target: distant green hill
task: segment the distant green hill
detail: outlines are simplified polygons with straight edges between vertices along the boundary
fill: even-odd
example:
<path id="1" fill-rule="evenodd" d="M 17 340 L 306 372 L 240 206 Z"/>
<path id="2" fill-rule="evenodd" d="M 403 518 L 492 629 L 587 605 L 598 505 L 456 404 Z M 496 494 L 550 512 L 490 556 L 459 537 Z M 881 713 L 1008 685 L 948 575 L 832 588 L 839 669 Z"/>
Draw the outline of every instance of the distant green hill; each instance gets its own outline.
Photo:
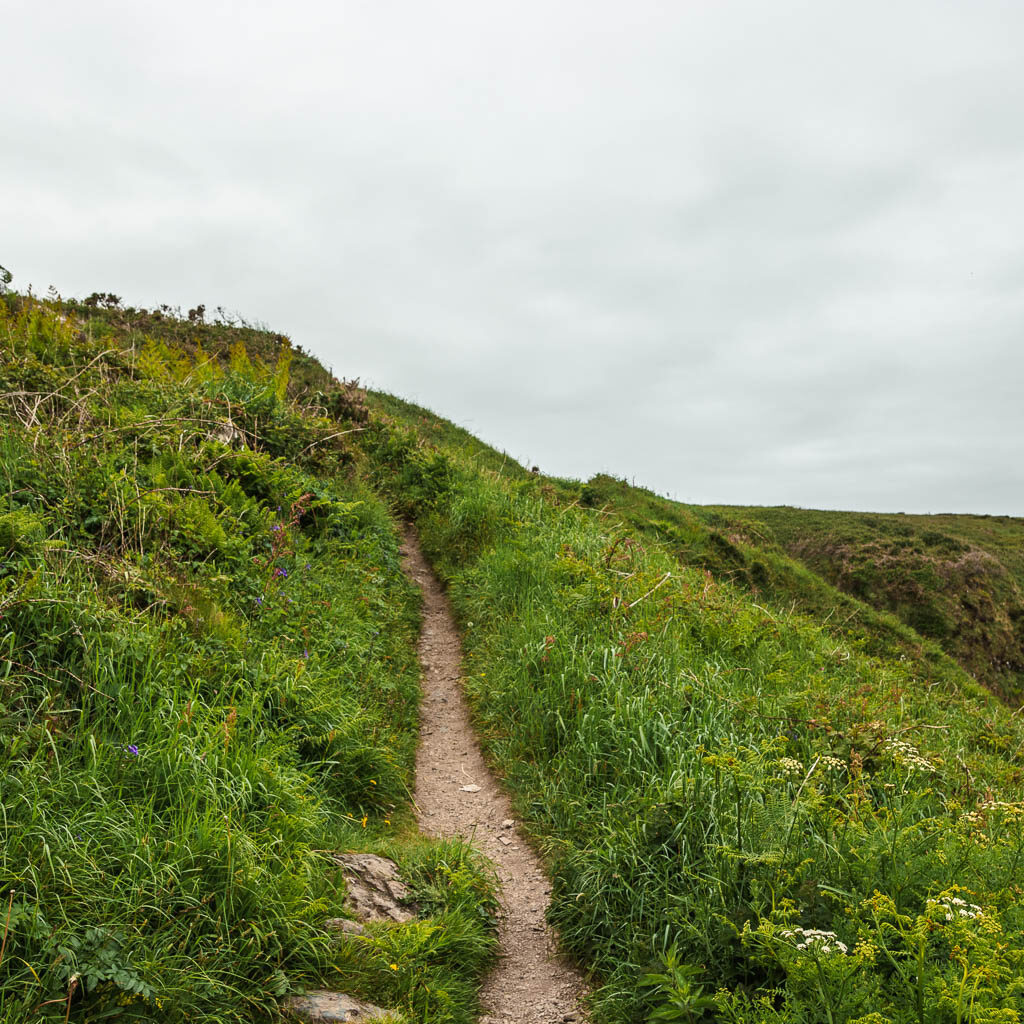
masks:
<path id="1" fill-rule="evenodd" d="M 987 686 L 1018 703 L 1024 693 L 1024 519 L 1001 516 L 955 515 L 907 515 L 817 511 L 788 508 L 714 509 L 723 518 L 741 517 L 765 524 L 781 548 L 843 591 L 894 615 L 925 637 L 932 639 Z"/>
<path id="2" fill-rule="evenodd" d="M 950 671 L 940 650 L 1002 697 L 1018 704 L 1024 691 L 1024 520 L 1007 517 L 960 515 L 923 516 L 802 510 L 786 507 L 701 506 L 682 504 L 601 474 L 580 489 L 582 503 L 619 514 L 643 533 L 666 541 L 684 563 L 702 566 L 778 606 L 789 606 L 851 636 L 860 634 L 871 653 L 905 656 L 928 664 L 934 673 Z"/>

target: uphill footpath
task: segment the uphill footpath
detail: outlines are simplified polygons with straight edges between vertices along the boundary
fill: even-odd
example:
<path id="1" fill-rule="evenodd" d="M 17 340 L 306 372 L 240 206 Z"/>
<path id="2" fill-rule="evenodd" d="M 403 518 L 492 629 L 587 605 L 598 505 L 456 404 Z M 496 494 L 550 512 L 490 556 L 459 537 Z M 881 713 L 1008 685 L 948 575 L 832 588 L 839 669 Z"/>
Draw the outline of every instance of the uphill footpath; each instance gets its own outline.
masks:
<path id="1" fill-rule="evenodd" d="M 423 669 L 420 743 L 417 756 L 415 804 L 421 830 L 437 836 L 458 836 L 470 840 L 495 864 L 501 886 L 502 919 L 499 928 L 502 956 L 480 994 L 484 1013 L 480 1024 L 558 1024 L 586 1019 L 580 1004 L 586 988 L 581 975 L 558 955 L 554 936 L 544 920 L 551 890 L 540 860 L 521 834 L 506 796 L 486 766 L 471 727 L 468 708 L 460 686 L 462 655 L 460 638 L 441 586 L 423 555 L 415 532 L 407 527 L 402 547 L 403 569 L 421 588 L 424 602 L 419 654 Z"/>

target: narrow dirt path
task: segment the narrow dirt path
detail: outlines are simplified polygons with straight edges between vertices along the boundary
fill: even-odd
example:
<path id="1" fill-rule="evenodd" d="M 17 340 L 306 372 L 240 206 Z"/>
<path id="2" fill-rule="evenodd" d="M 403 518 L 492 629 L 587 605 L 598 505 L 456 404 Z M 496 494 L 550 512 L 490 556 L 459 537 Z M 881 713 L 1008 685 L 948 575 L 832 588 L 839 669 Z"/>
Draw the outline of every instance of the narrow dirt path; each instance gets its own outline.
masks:
<path id="1" fill-rule="evenodd" d="M 460 686 L 462 654 L 460 639 L 443 591 L 421 551 L 414 531 L 407 527 L 402 547 L 403 569 L 422 588 L 424 603 L 419 653 L 424 672 L 420 744 L 417 756 L 415 797 L 420 828 L 431 835 L 465 837 L 494 862 L 502 888 L 503 919 L 499 928 L 502 956 L 480 995 L 485 1012 L 480 1024 L 552 1024 L 585 1020 L 579 1001 L 586 988 L 580 975 L 557 955 L 554 937 L 544 921 L 551 889 L 540 862 L 512 820 L 511 804 L 485 765 L 470 724 L 468 708 Z"/>

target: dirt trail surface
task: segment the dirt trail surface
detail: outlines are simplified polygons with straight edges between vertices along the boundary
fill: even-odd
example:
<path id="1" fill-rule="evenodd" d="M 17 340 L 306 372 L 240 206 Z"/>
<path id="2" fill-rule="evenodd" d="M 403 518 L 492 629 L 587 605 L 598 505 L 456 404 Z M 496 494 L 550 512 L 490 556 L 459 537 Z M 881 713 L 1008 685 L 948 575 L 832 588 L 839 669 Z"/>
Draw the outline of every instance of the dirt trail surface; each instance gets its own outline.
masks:
<path id="1" fill-rule="evenodd" d="M 502 888 L 503 919 L 500 926 L 501 959 L 482 989 L 483 1024 L 555 1024 L 586 1019 L 579 1002 L 586 988 L 580 975 L 557 955 L 554 937 L 544 921 L 551 888 L 540 862 L 513 821 L 510 802 L 486 767 L 471 727 L 468 709 L 460 684 L 462 653 L 460 639 L 444 593 L 420 549 L 415 533 L 407 528 L 402 549 L 404 571 L 422 588 L 424 603 L 419 655 L 424 670 L 420 744 L 417 756 L 415 796 L 420 827 L 428 834 L 465 837 L 494 862 Z"/>

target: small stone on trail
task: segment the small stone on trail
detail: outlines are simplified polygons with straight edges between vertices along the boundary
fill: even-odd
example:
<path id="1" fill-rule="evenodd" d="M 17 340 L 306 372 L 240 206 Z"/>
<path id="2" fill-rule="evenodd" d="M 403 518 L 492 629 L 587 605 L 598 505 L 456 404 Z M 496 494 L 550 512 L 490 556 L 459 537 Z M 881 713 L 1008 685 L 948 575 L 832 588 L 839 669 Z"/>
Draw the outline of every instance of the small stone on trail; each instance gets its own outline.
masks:
<path id="1" fill-rule="evenodd" d="M 481 787 L 475 784 L 468 784 L 460 787 L 460 791 L 471 793 L 476 793 L 480 791 Z"/>
<path id="2" fill-rule="evenodd" d="M 345 994 L 326 990 L 312 990 L 301 996 L 290 996 L 283 1005 L 283 1010 L 288 1015 L 313 1024 L 334 1024 L 334 1022 L 347 1022 L 370 1021 L 383 1018 L 390 1012 L 375 1005 L 358 1000 Z"/>
<path id="3" fill-rule="evenodd" d="M 505 819 L 502 823 L 502 829 L 510 829 L 514 827 L 515 823 L 514 819 Z"/>
<path id="4" fill-rule="evenodd" d="M 498 839 L 503 845 L 508 846 L 512 844 L 512 840 L 504 836 L 499 836 Z"/>

